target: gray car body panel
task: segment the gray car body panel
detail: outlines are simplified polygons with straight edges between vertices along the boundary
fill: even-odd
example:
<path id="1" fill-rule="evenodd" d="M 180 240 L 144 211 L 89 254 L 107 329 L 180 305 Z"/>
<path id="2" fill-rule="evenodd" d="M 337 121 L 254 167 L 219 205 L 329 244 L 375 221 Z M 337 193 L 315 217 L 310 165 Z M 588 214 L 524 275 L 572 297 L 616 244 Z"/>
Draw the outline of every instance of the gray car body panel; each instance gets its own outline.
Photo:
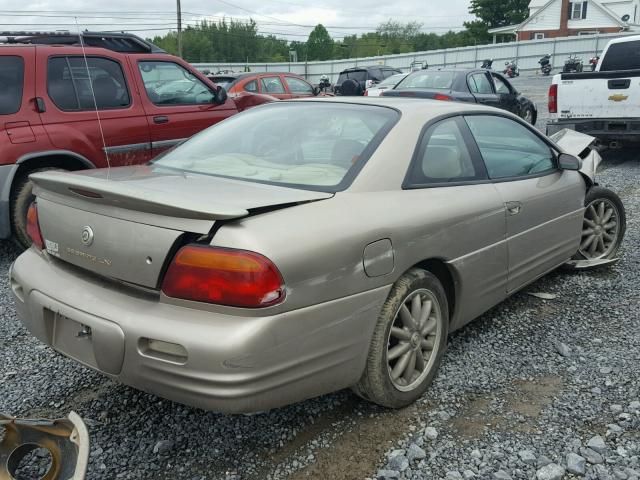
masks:
<path id="1" fill-rule="evenodd" d="M 245 192 L 255 193 L 217 197 L 205 185 L 218 186 L 219 177 L 169 175 L 148 213 L 133 210 L 137 203 L 128 192 L 117 208 L 60 191 L 66 179 L 76 186 L 80 176 L 40 176 L 38 195 L 50 204 L 46 208 L 54 216 L 54 203 L 174 231 L 168 226 L 177 206 L 192 221 L 216 222 L 222 207 L 245 209 L 248 214 L 218 221 L 212 236 L 206 237 L 212 246 L 252 250 L 268 257 L 280 270 L 287 289 L 284 303 L 256 310 L 168 298 L 149 286 L 161 271 L 140 280 L 140 266 L 130 255 L 142 258 L 145 249 L 132 249 L 129 232 L 118 245 L 130 266 L 110 279 L 82 257 L 72 266 L 45 252 L 27 251 L 14 263 L 12 288 L 22 322 L 43 342 L 52 345 L 57 318 L 68 317 L 77 322 L 114 322 L 123 332 L 124 351 L 120 373 L 112 374 L 122 382 L 185 403 L 221 411 L 259 411 L 353 385 L 362 373 L 376 319 L 393 282 L 414 266 L 439 264 L 450 279 L 451 330 L 461 327 L 512 293 L 568 260 L 578 250 L 586 184 L 579 171 L 559 170 L 509 181 L 483 181 L 437 187 L 404 189 L 402 186 L 424 125 L 452 115 L 483 113 L 512 118 L 527 126 L 510 113 L 480 106 L 406 99 L 306 99 L 387 106 L 401 112 L 400 118 L 348 187 L 334 194 L 256 184 L 251 182 L 231 181 Z M 145 337 L 182 345 L 188 353 L 188 360 L 170 361 L 146 353 L 140 343 Z M 102 371 L 97 358 L 74 354 L 72 345 L 62 352 Z M 65 225 L 79 240 L 84 219 L 78 218 Z M 157 177 L 133 180 L 147 194 Z M 60 230 L 55 223 L 42 225 L 45 237 Z M 102 178 L 100 190 L 110 196 L 109 183 Z M 122 182 L 113 182 L 113 192 L 122 192 Z M 184 198 L 198 185 L 198 197 Z M 378 244 L 384 247 L 372 252 L 367 246 Z M 43 180 L 56 178 L 54 189 Z M 156 214 L 164 223 L 148 219 Z"/>

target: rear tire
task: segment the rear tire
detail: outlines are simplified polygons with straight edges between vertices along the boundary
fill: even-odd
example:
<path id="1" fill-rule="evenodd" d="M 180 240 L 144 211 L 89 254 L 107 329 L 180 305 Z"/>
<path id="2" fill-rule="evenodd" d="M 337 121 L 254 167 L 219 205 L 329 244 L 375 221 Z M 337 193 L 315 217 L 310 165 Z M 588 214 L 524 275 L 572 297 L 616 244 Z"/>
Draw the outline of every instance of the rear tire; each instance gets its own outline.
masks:
<path id="1" fill-rule="evenodd" d="M 26 219 L 28 208 L 35 199 L 35 197 L 32 192 L 33 186 L 32 182 L 28 178 L 30 174 L 46 171 L 59 169 L 51 167 L 49 168 L 44 168 L 31 171 L 16 180 L 13 188 L 11 200 L 11 224 L 14 242 L 22 249 L 26 249 L 30 247 L 32 242 L 27 234 L 26 227 Z"/>
<path id="2" fill-rule="evenodd" d="M 577 260 L 592 259 L 612 259 L 616 257 L 626 230 L 626 216 L 624 207 L 618 195 L 611 190 L 598 186 L 594 186 L 589 189 L 585 197 L 585 210 L 580 248 L 572 258 Z"/>
<path id="3" fill-rule="evenodd" d="M 393 287 L 380 312 L 371 342 L 365 370 L 359 382 L 353 388 L 355 393 L 367 400 L 386 407 L 399 408 L 409 405 L 421 397 L 435 376 L 442 359 L 446 346 L 449 322 L 449 316 L 447 298 L 441 283 L 433 274 L 424 270 L 413 268 L 400 277 Z"/>

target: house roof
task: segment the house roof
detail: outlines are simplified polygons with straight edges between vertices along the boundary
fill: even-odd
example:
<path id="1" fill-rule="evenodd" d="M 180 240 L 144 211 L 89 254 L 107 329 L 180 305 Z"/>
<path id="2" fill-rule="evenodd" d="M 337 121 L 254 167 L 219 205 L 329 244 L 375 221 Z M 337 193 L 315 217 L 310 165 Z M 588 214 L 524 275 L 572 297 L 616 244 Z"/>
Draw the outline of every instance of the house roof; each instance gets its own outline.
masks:
<path id="1" fill-rule="evenodd" d="M 529 4 L 529 8 L 537 8 L 538 10 L 519 25 L 514 25 L 492 29 L 488 31 L 490 34 L 511 33 L 516 33 L 526 25 L 533 19 L 543 12 L 557 1 L 560 2 L 563 0 L 532 0 Z M 619 26 L 624 27 L 629 26 L 623 22 L 615 13 L 605 6 L 601 4 L 599 0 L 590 0 L 589 3 L 597 8 Z"/>

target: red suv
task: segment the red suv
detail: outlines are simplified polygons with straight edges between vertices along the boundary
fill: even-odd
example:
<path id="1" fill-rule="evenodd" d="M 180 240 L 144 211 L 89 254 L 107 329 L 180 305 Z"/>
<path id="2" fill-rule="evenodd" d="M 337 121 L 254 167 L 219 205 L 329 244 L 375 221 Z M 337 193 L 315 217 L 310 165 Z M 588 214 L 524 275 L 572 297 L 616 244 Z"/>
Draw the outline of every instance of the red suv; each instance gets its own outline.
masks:
<path id="1" fill-rule="evenodd" d="M 136 164 L 147 162 L 163 151 L 211 125 L 254 105 L 273 101 L 272 97 L 249 94 L 228 98 L 225 90 L 216 86 L 189 64 L 134 35 L 83 32 L 82 36 L 66 33 L 21 33 L 1 34 L 0 41 L 0 239 L 12 236 L 25 247 L 31 243 L 26 233 L 26 213 L 33 198 L 28 174 L 47 169 L 63 169 L 68 170 Z"/>

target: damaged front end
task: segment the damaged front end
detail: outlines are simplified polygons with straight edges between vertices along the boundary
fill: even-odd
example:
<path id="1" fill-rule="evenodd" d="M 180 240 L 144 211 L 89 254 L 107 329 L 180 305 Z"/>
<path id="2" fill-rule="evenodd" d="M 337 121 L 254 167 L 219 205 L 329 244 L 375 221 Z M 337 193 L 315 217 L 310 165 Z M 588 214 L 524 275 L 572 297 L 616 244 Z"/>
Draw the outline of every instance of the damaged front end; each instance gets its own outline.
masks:
<path id="1" fill-rule="evenodd" d="M 602 161 L 602 158 L 598 152 L 596 138 L 570 129 L 564 129 L 550 136 L 551 140 L 559 146 L 565 152 L 581 159 L 582 165 L 579 171 L 588 183 L 589 186 L 596 184 L 595 175 L 598 167 Z"/>
<path id="2" fill-rule="evenodd" d="M 25 478 L 21 471 L 24 467 L 24 460 L 34 455 L 42 456 L 38 450 L 43 451 L 48 460 L 44 473 L 38 473 L 37 478 L 44 480 L 81 480 L 85 478 L 89 454 L 89 438 L 87 429 L 81 417 L 72 411 L 67 418 L 51 420 L 45 419 L 19 419 L 0 413 L 0 480 L 12 480 L 16 478 Z"/>

